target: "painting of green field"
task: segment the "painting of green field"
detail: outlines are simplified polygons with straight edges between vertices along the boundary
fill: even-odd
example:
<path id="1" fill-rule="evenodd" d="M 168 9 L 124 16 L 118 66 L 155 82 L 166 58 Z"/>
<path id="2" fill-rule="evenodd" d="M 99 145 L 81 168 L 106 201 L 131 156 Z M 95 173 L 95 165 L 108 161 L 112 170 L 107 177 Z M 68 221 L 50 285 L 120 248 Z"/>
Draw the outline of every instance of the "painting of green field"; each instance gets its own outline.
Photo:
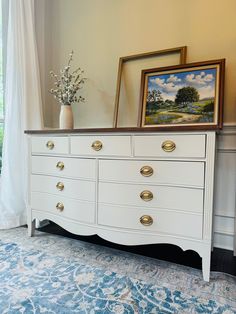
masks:
<path id="1" fill-rule="evenodd" d="M 215 92 L 216 68 L 211 68 L 209 69 L 188 71 L 156 75 L 152 75 L 148 76 L 145 109 L 145 114 L 144 125 L 185 124 L 210 123 L 214 122 L 215 108 Z"/>
<path id="2" fill-rule="evenodd" d="M 164 108 L 160 108 L 160 104 L 148 104 L 146 108 L 145 125 L 159 124 L 175 124 L 182 123 L 180 124 L 189 123 L 206 123 L 213 122 L 214 116 L 214 100 L 207 100 L 202 102 L 190 103 L 183 107 L 169 105 Z"/>

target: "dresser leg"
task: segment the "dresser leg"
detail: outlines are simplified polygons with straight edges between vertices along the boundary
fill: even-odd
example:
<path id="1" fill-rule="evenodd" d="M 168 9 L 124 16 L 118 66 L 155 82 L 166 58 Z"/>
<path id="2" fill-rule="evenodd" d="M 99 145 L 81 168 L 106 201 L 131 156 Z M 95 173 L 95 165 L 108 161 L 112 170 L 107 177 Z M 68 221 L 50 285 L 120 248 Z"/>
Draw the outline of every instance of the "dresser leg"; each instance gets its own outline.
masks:
<path id="1" fill-rule="evenodd" d="M 34 237 L 35 229 L 35 218 L 34 220 L 28 223 L 28 236 L 32 237 L 33 235 Z"/>
<path id="2" fill-rule="evenodd" d="M 202 266 L 203 280 L 209 282 L 210 278 L 210 266 L 211 258 L 211 254 L 207 253 L 206 255 L 202 257 Z"/>

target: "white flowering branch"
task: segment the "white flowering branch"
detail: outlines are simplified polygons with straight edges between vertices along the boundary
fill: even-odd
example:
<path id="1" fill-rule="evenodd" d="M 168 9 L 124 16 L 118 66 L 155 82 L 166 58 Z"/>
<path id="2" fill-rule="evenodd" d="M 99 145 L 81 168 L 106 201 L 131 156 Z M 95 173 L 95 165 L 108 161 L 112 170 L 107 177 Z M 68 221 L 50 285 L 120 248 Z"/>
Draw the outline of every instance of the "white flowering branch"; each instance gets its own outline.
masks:
<path id="1" fill-rule="evenodd" d="M 73 62 L 73 54 L 74 52 L 72 51 L 69 56 L 69 60 L 67 66 L 65 66 L 63 70 L 60 71 L 60 77 L 52 71 L 50 71 L 50 75 L 55 79 L 54 86 L 55 84 L 55 88 L 52 88 L 50 91 L 51 94 L 55 96 L 53 97 L 58 100 L 60 104 L 65 105 L 71 105 L 72 103 L 84 101 L 85 99 L 81 96 L 76 94 L 78 93 L 78 92 L 82 87 L 86 79 L 83 76 L 84 71 L 79 67 L 71 73 L 70 71 L 71 65 L 72 60 Z"/>

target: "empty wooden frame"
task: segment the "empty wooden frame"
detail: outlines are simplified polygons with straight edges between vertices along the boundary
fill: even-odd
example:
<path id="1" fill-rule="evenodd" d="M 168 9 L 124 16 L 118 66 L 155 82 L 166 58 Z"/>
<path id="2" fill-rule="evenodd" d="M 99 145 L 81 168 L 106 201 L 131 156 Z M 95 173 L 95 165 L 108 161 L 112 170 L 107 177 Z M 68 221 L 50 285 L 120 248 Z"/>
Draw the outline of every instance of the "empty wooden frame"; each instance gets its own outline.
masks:
<path id="1" fill-rule="evenodd" d="M 143 59 L 151 59 L 155 57 L 161 57 L 166 55 L 179 54 L 179 64 L 186 64 L 187 48 L 186 46 L 182 46 L 182 47 L 173 48 L 150 52 L 133 55 L 124 57 L 121 57 L 119 60 L 118 70 L 117 83 L 115 101 L 114 117 L 113 122 L 113 127 L 117 127 L 118 126 L 119 106 L 120 99 L 121 85 L 122 75 L 124 67 L 128 62 L 130 62 Z M 141 71 L 140 73 L 139 82 L 141 81 Z M 136 103 L 137 107 L 138 108 L 139 103 Z M 154 67 L 150 64 L 150 68 Z M 135 88 L 140 88 L 140 85 Z M 137 119 L 137 123 L 136 127 L 138 125 L 138 121 Z"/>

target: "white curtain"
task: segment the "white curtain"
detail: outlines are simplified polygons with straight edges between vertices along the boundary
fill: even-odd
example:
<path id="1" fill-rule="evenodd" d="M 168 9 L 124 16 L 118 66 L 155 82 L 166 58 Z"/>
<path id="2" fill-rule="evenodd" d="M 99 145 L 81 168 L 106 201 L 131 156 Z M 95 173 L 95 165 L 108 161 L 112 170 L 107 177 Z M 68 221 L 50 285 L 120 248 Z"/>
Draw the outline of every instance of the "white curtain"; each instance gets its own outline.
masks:
<path id="1" fill-rule="evenodd" d="M 26 211 L 27 203 L 26 199 L 27 187 L 27 141 L 23 131 L 26 129 L 42 129 L 41 95 L 39 73 L 37 50 L 35 34 L 34 0 L 9 0 L 9 7 L 7 49 L 6 81 L 5 98 L 5 124 L 3 148 L 3 162 L 0 195 L 0 229 L 11 228 L 26 224 Z"/>

